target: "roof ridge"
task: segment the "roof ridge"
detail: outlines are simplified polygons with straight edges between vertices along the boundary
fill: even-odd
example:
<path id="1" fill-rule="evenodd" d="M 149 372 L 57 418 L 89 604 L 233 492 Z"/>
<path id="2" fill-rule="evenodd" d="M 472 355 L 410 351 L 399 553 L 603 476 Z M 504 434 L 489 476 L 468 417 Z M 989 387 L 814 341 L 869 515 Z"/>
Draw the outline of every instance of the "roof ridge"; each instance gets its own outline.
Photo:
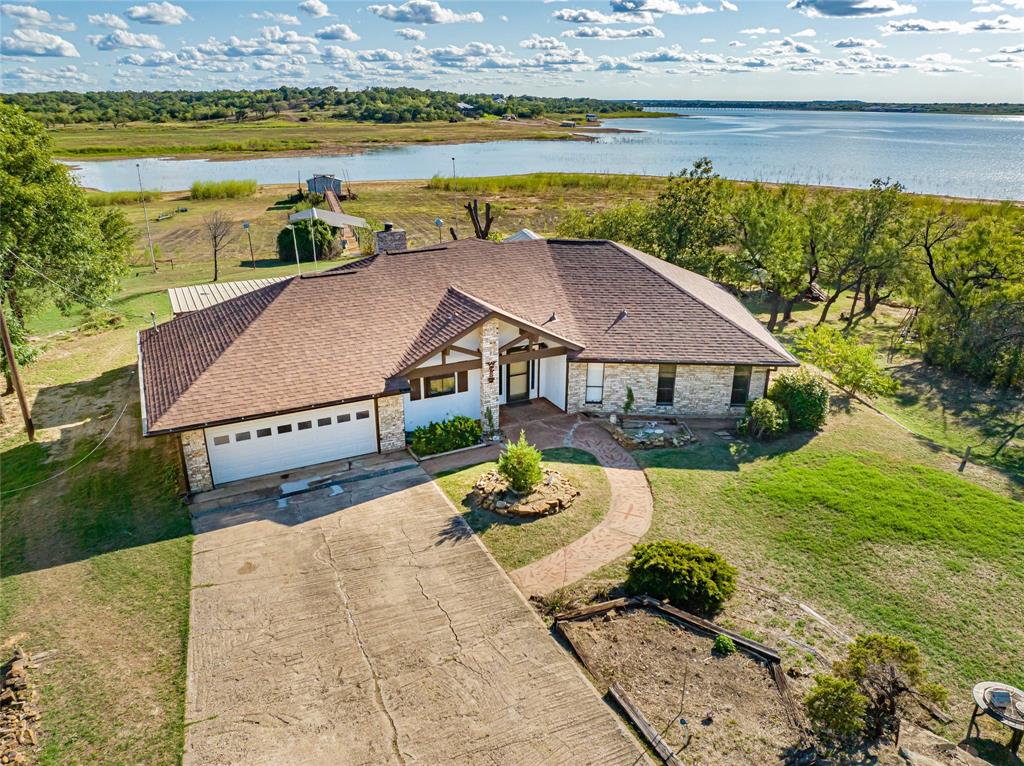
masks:
<path id="1" fill-rule="evenodd" d="M 778 354 L 781 348 L 783 358 L 789 357 L 791 361 L 796 361 L 794 357 L 779 344 L 779 349 L 774 349 L 762 339 L 757 337 L 730 317 L 688 289 L 651 266 L 638 256 L 642 254 L 652 258 L 656 257 L 642 252 L 612 240 L 600 240 L 609 244 L 631 257 L 643 267 L 680 291 L 693 299 L 767 350 L 774 354 Z M 664 261 L 667 265 L 674 266 L 704 279 L 714 285 L 708 278 L 686 269 Z M 720 289 L 716 284 L 716 289 Z"/>

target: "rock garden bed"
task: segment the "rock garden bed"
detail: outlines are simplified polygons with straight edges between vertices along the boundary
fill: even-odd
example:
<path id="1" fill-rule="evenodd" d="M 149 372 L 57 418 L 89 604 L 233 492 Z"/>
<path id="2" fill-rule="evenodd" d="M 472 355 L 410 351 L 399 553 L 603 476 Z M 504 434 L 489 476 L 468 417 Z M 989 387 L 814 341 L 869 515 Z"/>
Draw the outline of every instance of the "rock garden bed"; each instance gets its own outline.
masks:
<path id="1" fill-rule="evenodd" d="M 568 509 L 580 494 L 579 490 L 565 477 L 556 471 L 544 467 L 542 481 L 533 487 L 529 494 L 521 494 L 512 489 L 506 479 L 495 470 L 488 471 L 481 476 L 474 485 L 470 498 L 477 507 L 503 515 L 527 518 L 546 516 Z"/>
<path id="2" fill-rule="evenodd" d="M 598 421 L 617 443 L 629 450 L 638 450 L 686 446 L 697 441 L 686 424 L 673 418 L 668 420 L 625 418 L 620 418 L 613 416 L 614 420 L 610 419 Z"/>

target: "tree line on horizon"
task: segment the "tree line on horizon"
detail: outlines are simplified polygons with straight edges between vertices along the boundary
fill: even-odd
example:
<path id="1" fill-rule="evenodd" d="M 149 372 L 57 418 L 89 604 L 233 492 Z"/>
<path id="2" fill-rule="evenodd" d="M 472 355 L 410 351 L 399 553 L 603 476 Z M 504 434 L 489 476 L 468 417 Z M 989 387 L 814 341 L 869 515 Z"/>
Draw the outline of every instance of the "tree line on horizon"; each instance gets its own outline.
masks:
<path id="1" fill-rule="evenodd" d="M 1024 210 L 1009 203 L 967 205 L 937 198 L 914 198 L 896 181 L 877 179 L 865 190 L 810 189 L 793 185 L 736 184 L 719 178 L 708 158 L 701 158 L 691 168 L 669 178 L 654 202 L 633 201 L 596 213 L 580 209 L 570 211 L 559 226 L 559 236 L 610 239 L 635 247 L 739 291 L 756 285 L 768 295 L 770 304 L 769 330 L 775 332 L 781 320 L 789 320 L 795 304 L 810 293 L 820 301 L 819 326 L 834 318 L 836 302 L 848 295 L 852 301 L 838 319 L 844 332 L 849 332 L 886 302 L 907 308 L 927 362 L 954 369 L 999 386 L 1024 390 Z"/>
<path id="2" fill-rule="evenodd" d="M 359 90 L 341 89 L 333 86 L 301 88 L 282 86 L 277 89 L 193 91 L 58 91 L 6 94 L 2 100 L 20 107 L 31 117 L 48 126 L 79 124 L 109 123 L 115 126 L 133 122 L 164 123 L 168 122 L 263 119 L 287 112 L 313 119 L 325 118 L 387 123 L 400 123 L 466 119 L 467 114 L 501 116 L 508 112 L 524 118 L 538 117 L 548 113 L 609 113 L 630 107 L 628 103 L 585 98 L 552 98 L 523 95 L 473 94 L 402 87 L 371 87 Z M 470 106 L 472 110 L 459 109 L 460 102 Z"/>

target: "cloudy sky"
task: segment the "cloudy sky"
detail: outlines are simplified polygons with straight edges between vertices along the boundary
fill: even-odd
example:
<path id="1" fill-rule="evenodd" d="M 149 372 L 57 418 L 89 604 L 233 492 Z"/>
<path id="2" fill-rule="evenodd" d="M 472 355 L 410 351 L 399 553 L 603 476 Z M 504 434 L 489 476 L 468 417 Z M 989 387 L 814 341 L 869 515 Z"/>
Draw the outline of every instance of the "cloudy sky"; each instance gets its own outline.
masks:
<path id="1" fill-rule="evenodd" d="M 63 2 L 20 0 L 1 5 L 3 90 L 192 89 L 326 85 L 355 88 L 399 84 L 464 91 L 631 98 L 800 99 L 814 98 L 913 101 L 1024 101 L 1024 0 L 578 0 L 347 2 L 312 0 L 286 2 L 234 1 L 115 3 L 98 0 Z"/>

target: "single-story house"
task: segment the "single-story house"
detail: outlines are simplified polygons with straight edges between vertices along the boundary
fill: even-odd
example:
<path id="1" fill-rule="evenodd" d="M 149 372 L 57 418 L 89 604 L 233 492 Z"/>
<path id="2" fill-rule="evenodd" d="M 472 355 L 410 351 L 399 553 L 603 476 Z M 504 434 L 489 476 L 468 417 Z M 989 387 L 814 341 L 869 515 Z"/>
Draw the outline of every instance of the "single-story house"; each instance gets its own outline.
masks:
<path id="1" fill-rule="evenodd" d="M 620 412 L 629 387 L 635 395 L 635 413 L 716 416 L 739 414 L 748 400 L 764 395 L 771 370 L 798 363 L 733 296 L 703 277 L 615 242 L 540 239 L 506 242 L 467 239 L 411 250 L 396 245 L 400 230 L 381 232 L 379 254 L 328 271 L 287 279 L 139 332 L 138 344 L 144 434 L 179 434 L 191 491 L 201 491 L 226 482 L 369 453 L 401 450 L 411 429 L 457 415 L 479 418 L 485 427 L 500 427 L 503 408 L 541 397 L 566 412 Z"/>

